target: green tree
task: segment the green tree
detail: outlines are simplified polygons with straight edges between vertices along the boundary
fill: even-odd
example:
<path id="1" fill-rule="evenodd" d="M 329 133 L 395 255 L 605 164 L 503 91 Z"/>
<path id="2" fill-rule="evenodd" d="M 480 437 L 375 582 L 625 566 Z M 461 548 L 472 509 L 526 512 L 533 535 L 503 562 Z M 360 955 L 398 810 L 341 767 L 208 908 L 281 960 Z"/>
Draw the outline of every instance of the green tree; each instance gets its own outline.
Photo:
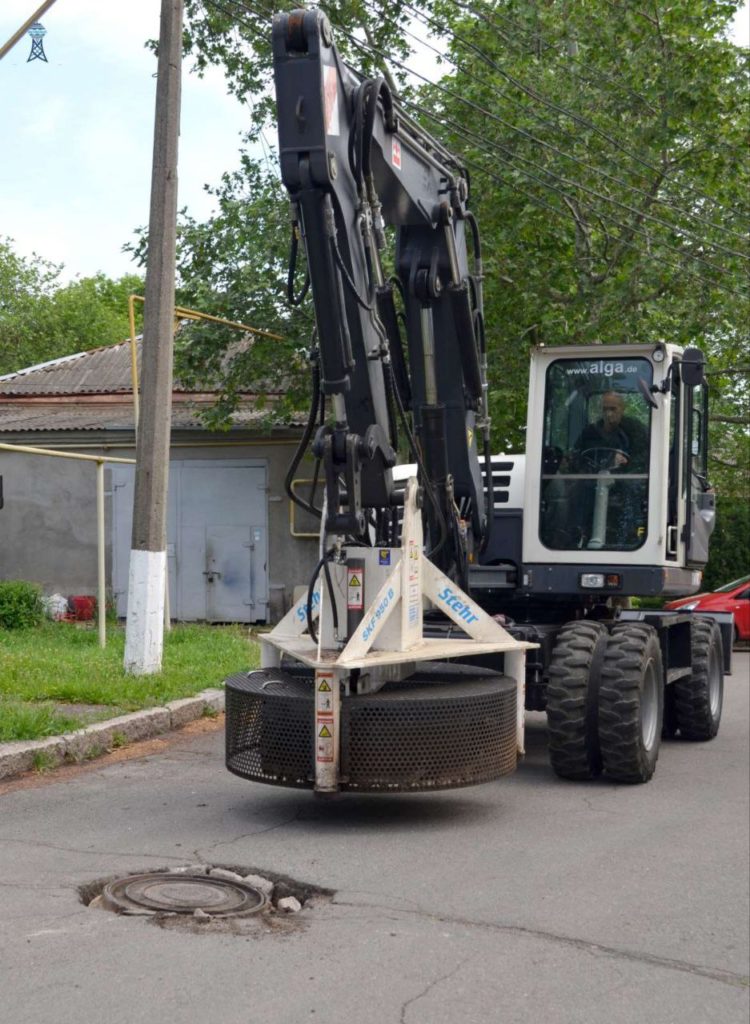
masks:
<path id="1" fill-rule="evenodd" d="M 207 425 L 216 430 L 227 426 L 241 394 L 254 393 L 261 407 L 268 393 L 284 392 L 273 404 L 274 415 L 306 409 L 309 401 L 306 350 L 310 345 L 313 321 L 310 309 L 290 308 L 286 301 L 288 264 L 291 232 L 288 201 L 273 163 L 257 162 L 244 155 L 240 171 L 225 175 L 214 192 L 218 211 L 205 223 L 198 223 L 183 210 L 178 222 L 177 270 L 177 304 L 278 336 L 243 335 L 235 329 L 201 321 L 183 323 L 175 341 L 175 375 L 189 389 L 217 391 L 216 403 L 205 415 Z M 139 261 L 145 263 L 147 252 L 147 232 L 142 228 L 137 241 L 129 247 Z M 300 256 L 298 289 L 304 276 L 304 256 Z"/>
<path id="2" fill-rule="evenodd" d="M 747 501 L 750 462 L 747 325 L 750 320 L 747 237 L 750 164 L 747 158 L 749 54 L 727 41 L 728 25 L 740 6 L 739 0 L 654 0 L 639 7 L 611 0 L 489 0 L 423 0 L 419 3 L 337 0 L 325 3 L 342 54 L 365 73 L 385 72 L 409 114 L 463 159 L 472 179 L 472 204 L 482 229 L 485 264 L 485 301 L 495 448 L 522 448 L 529 347 L 534 344 L 666 342 L 701 346 L 708 354 L 711 389 L 711 478 L 721 496 Z M 253 143 L 273 124 L 270 45 L 272 6 L 265 2 L 188 0 L 188 42 L 199 72 L 211 63 L 223 66 L 231 90 L 254 103 Z M 278 303 L 285 268 L 276 236 L 259 237 L 252 217 L 243 223 L 232 206 L 244 193 L 281 209 L 270 180 L 258 191 L 259 169 L 247 158 L 238 176 L 226 177 L 217 194 L 234 230 L 220 232 L 224 248 L 209 278 L 221 288 L 221 267 L 237 283 L 263 280 Z M 444 75 L 433 85 L 416 72 L 410 44 L 417 36 L 435 47 Z M 235 361 L 221 408 L 225 413 L 253 363 Z M 200 291 L 201 261 L 182 252 L 187 291 Z M 216 223 L 183 234 L 183 243 L 199 254 Z M 300 319 L 286 323 L 289 353 L 300 346 Z M 247 313 L 261 313 L 258 293 L 247 291 Z M 234 315 L 243 320 L 242 287 L 234 290 Z"/>
<path id="3" fill-rule="evenodd" d="M 138 275 L 126 275 L 115 281 L 102 274 L 65 284 L 61 283 L 62 267 L 36 256 L 27 259 L 16 254 L 9 239 L 0 239 L 0 374 L 9 373 L 37 363 L 98 346 L 120 342 L 129 336 L 128 294 L 143 292 L 143 281 Z M 137 308 L 137 326 L 139 330 L 143 313 Z"/>
<path id="4" fill-rule="evenodd" d="M 568 0 L 560 5 L 536 0 L 425 0 L 419 3 L 339 0 L 320 4 L 330 16 L 339 48 L 365 74 L 380 68 L 395 85 L 408 112 L 464 160 L 472 178 L 472 203 L 482 228 L 485 260 L 485 299 L 495 446 L 512 449 L 523 444 L 529 345 L 666 341 L 706 348 L 714 369 L 734 369 L 715 391 L 714 474 L 722 490 L 736 487 L 737 469 L 747 462 L 747 377 L 733 372 L 742 362 L 750 313 L 746 238 L 750 173 L 745 144 L 748 127 L 748 54 L 727 41 L 726 32 L 740 0 L 655 0 L 639 7 L 607 0 Z M 254 103 L 254 126 L 248 141 L 256 141 L 273 122 L 270 46 L 271 5 L 265 2 L 188 0 L 187 42 L 200 73 L 209 63 L 223 66 L 231 90 Z M 257 280 L 269 271 L 267 253 L 277 240 L 236 232 L 237 250 L 223 253 L 224 265 Z M 446 74 L 432 86 L 415 74 L 410 46 L 414 36 L 432 40 Z M 218 190 L 230 203 L 241 194 L 237 178 L 229 177 Z M 258 172 L 247 159 L 240 173 L 251 190 Z"/>

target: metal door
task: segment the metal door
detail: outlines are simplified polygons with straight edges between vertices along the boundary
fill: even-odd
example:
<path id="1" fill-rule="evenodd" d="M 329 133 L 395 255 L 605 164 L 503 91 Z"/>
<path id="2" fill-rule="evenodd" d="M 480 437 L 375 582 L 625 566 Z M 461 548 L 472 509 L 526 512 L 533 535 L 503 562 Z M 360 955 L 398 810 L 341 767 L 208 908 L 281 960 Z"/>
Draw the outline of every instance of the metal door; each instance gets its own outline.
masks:
<path id="1" fill-rule="evenodd" d="M 185 621 L 208 621 L 265 622 L 268 609 L 266 464 L 262 460 L 171 461 L 168 524 L 168 567 L 170 578 L 170 610 L 173 618 Z M 127 570 L 131 541 L 134 470 L 130 467 L 119 467 L 113 473 L 113 586 L 117 599 L 118 615 L 125 616 L 127 599 Z"/>
<path id="2" fill-rule="evenodd" d="M 245 621 L 256 618 L 255 550 L 262 547 L 260 530 L 241 527 L 212 527 L 206 529 L 205 537 L 206 617 L 208 621 Z"/>

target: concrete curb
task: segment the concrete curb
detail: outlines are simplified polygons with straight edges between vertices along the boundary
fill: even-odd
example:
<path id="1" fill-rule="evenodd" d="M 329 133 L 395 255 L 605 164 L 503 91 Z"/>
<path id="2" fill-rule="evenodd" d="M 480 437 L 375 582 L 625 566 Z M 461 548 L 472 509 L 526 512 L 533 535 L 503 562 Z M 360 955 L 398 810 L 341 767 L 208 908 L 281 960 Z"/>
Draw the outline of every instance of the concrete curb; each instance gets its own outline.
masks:
<path id="1" fill-rule="evenodd" d="M 65 763 L 75 763 L 94 758 L 129 743 L 151 738 L 185 725 L 211 712 L 219 713 L 224 710 L 224 689 L 207 689 L 193 697 L 172 701 L 161 707 L 146 709 L 97 723 L 68 734 L 32 741 L 19 741 L 0 743 L 0 781 L 41 767 L 53 768 Z"/>

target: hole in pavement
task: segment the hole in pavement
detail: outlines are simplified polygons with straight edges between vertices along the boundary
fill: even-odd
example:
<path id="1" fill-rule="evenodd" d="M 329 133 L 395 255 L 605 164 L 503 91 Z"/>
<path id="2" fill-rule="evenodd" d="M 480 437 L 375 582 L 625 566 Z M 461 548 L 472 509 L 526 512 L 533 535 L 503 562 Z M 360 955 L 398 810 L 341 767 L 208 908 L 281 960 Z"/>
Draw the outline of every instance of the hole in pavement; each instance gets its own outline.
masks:
<path id="1" fill-rule="evenodd" d="M 162 927 L 183 928 L 191 931 L 222 930 L 241 931 L 243 926 L 259 921 L 275 930 L 301 922 L 301 912 L 314 906 L 315 902 L 330 899 L 335 891 L 262 869 L 233 865 L 191 864 L 97 879 L 79 887 L 80 900 L 88 907 L 109 910 L 120 915 L 146 917 Z"/>

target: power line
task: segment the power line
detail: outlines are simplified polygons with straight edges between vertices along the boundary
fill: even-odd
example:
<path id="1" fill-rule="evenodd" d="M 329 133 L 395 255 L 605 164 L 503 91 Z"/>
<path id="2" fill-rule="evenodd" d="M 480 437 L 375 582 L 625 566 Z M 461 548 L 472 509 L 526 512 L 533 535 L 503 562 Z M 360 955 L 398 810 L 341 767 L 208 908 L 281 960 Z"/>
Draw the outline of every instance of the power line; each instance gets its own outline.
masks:
<path id="1" fill-rule="evenodd" d="M 479 18 L 483 20 L 497 32 L 499 28 L 497 23 L 486 13 L 465 0 L 462 4 L 459 0 L 451 0 L 455 5 L 461 9 L 467 8 Z M 712 197 L 705 194 L 699 189 L 685 182 L 681 187 L 689 190 L 701 199 L 710 203 L 716 204 L 716 200 Z M 658 172 L 658 168 L 627 150 L 622 150 L 628 156 L 653 172 Z M 516 22 L 506 14 L 500 14 L 505 20 L 517 26 Z M 545 48 L 554 48 L 551 43 L 545 43 Z M 524 88 L 523 83 L 518 83 L 518 88 Z M 591 124 L 592 129 L 597 130 L 595 125 Z M 640 93 L 634 93 L 641 99 Z"/>
<path id="2" fill-rule="evenodd" d="M 744 240 L 745 236 L 696 213 L 684 209 L 667 200 L 652 195 L 643 189 L 584 161 L 577 157 L 559 149 L 560 154 L 597 175 L 615 183 L 660 205 L 684 217 L 689 218 Z M 539 116 L 532 108 L 499 89 L 461 65 L 457 61 L 407 30 L 402 30 L 407 35 L 415 39 L 423 46 L 438 54 L 464 75 L 501 96 L 545 126 L 561 132 L 567 138 L 575 142 L 573 135 Z M 509 78 L 506 72 L 478 46 L 448 27 L 445 31 L 458 42 L 467 47 L 478 55 L 482 61 L 505 78 Z M 403 5 L 427 28 L 432 28 L 437 24 L 435 20 L 424 14 L 408 2 Z M 730 254 L 746 258 L 745 254 L 739 253 L 717 243 L 707 243 Z M 529 96 L 535 95 L 529 90 L 525 90 Z M 568 111 L 570 117 L 578 116 Z M 567 111 L 567 107 L 558 108 Z M 665 179 L 672 183 L 672 179 Z"/>
<path id="3" fill-rule="evenodd" d="M 494 11 L 495 16 L 511 24 L 514 35 L 509 35 L 499 28 L 501 27 L 487 15 L 465 0 L 451 0 L 461 10 L 466 10 L 487 22 L 505 43 L 517 53 L 524 54 L 524 49 L 515 42 L 515 36 L 518 32 L 519 22 L 507 14 Z M 617 89 L 635 98 L 653 114 L 657 112 L 647 98 L 627 84 L 620 76 L 608 75 L 572 54 L 567 52 L 566 59 L 586 69 L 594 78 L 612 85 Z M 556 46 L 552 43 L 543 42 L 540 36 L 533 37 L 522 32 L 524 42 L 533 41 L 535 49 L 542 52 L 552 50 L 555 55 L 559 56 Z M 564 63 L 557 66 L 573 77 L 590 84 L 590 81 Z"/>
<path id="4" fill-rule="evenodd" d="M 410 100 L 402 99 L 401 102 L 419 112 L 434 122 L 450 128 L 467 141 L 477 144 L 483 154 L 492 158 L 498 157 L 511 168 L 515 168 L 515 160 L 504 155 L 498 146 L 488 150 L 484 139 L 449 118 L 443 119 Z M 649 253 L 649 258 L 681 273 L 686 273 L 705 281 L 705 276 L 698 270 L 674 262 L 654 253 Z M 548 210 L 568 222 L 570 216 L 560 209 L 527 192 L 515 183 L 510 186 L 520 192 L 536 205 Z M 495 174 L 487 168 L 463 154 L 463 158 L 466 163 L 499 184 L 508 185 L 509 183 Z M 543 187 L 560 195 L 565 199 L 571 199 L 562 190 L 530 173 L 522 170 L 523 174 Z M 640 253 L 642 249 L 621 237 L 617 237 L 616 244 Z M 648 241 L 653 241 L 649 235 L 628 226 L 623 226 L 625 230 L 644 238 Z M 737 291 L 724 288 L 717 282 L 712 282 L 712 286 L 730 295 L 736 295 Z M 682 254 L 684 258 L 690 258 L 688 254 Z M 603 255 L 602 261 L 607 262 Z"/>
<path id="5" fill-rule="evenodd" d="M 339 25 L 338 30 L 360 49 L 375 53 L 454 100 L 492 120 L 497 122 L 558 155 L 567 156 L 562 151 L 520 128 L 509 123 L 498 115 L 463 97 L 459 93 L 431 81 L 421 74 L 395 58 L 389 57 L 373 45 L 363 43 Z M 677 226 L 644 211 L 640 211 L 577 182 L 555 175 L 558 180 L 567 185 L 603 201 L 619 207 L 641 218 L 653 221 L 674 231 L 681 231 L 686 236 L 702 244 L 712 244 Z M 662 240 L 651 239 L 656 243 L 677 252 L 682 256 L 686 255 L 721 274 L 729 274 L 727 270 L 695 254 L 682 251 Z M 743 259 L 749 259 L 742 254 L 728 250 L 730 254 L 739 256 Z M 231 0 L 237 4 L 241 0 Z"/>
<path id="6" fill-rule="evenodd" d="M 642 236 L 651 244 L 656 245 L 674 252 L 682 259 L 689 259 L 700 263 L 716 273 L 725 275 L 730 273 L 723 268 L 693 253 L 682 250 L 660 239 L 651 236 L 641 231 L 633 225 L 628 225 L 609 217 L 598 214 L 602 219 L 607 220 L 629 234 Z M 607 202 L 613 202 L 632 212 L 638 217 L 643 217 L 654 220 L 672 230 L 677 230 L 675 226 L 645 213 L 626 206 L 583 186 L 576 182 L 572 182 L 544 168 L 539 168 L 544 174 L 557 180 L 570 187 L 577 188 Z M 337 29 L 358 48 L 365 51 L 378 56 L 382 59 L 390 59 L 380 50 L 371 44 L 364 43 L 339 25 Z M 508 126 L 507 122 L 471 101 L 466 100 L 451 91 L 440 86 L 435 86 L 441 91 L 492 119 L 500 121 L 503 125 Z M 272 12 L 256 7 L 251 6 L 239 0 L 228 0 L 233 4 L 250 14 L 255 14 L 267 19 L 272 18 Z M 535 181 L 542 186 L 559 194 L 569 200 L 570 196 L 558 188 L 521 169 L 521 173 Z M 402 68 L 405 72 L 414 76 L 429 84 L 434 85 L 427 78 L 400 61 L 390 58 L 394 64 Z M 230 17 L 239 17 L 238 13 L 229 11 L 216 0 L 207 0 L 215 7 L 221 10 Z M 534 141 L 557 152 L 556 147 L 552 147 L 521 129 L 514 129 L 528 136 Z M 544 204 L 549 208 L 553 210 L 558 216 L 567 217 L 563 212 Z M 622 245 L 629 245 L 624 239 L 618 237 L 617 242 Z M 513 166 L 513 162 L 505 158 L 505 162 Z M 510 183 L 511 187 L 518 188 L 517 183 Z M 527 163 L 531 162 L 516 156 L 516 158 Z M 676 268 L 675 264 L 666 261 L 668 265 Z M 680 266 L 681 271 L 687 269 Z M 243 24 L 248 24 L 243 18 Z M 529 193 L 524 193 L 530 199 Z M 657 258 L 651 253 L 652 258 Z"/>

